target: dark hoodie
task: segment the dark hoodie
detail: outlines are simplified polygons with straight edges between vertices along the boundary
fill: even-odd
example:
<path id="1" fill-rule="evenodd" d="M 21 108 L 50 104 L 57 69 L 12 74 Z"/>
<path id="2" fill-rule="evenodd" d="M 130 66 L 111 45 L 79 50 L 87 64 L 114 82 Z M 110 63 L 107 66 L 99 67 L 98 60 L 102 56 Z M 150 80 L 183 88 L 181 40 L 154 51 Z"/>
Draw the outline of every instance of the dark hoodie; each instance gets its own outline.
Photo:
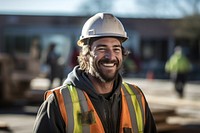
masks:
<path id="1" fill-rule="evenodd" d="M 96 110 L 100 118 L 104 128 L 105 132 L 106 133 L 118 133 L 119 131 L 120 124 L 121 104 L 121 95 L 120 90 L 122 82 L 122 78 L 119 74 L 115 80 L 113 90 L 110 94 L 102 95 L 98 94 L 93 86 L 86 73 L 81 70 L 80 70 L 78 66 L 76 66 L 72 72 L 68 74 L 68 76 L 66 80 L 65 80 L 63 84 L 71 84 L 77 88 L 82 90 L 85 91 L 88 95 Z M 52 94 L 41 106 L 38 112 L 34 127 L 34 132 L 41 133 L 64 133 L 65 131 L 65 124 L 60 113 L 58 105 L 54 96 Z M 147 108 L 146 113 L 147 117 L 147 121 L 149 118 L 151 124 L 145 127 L 149 133 L 155 133 L 156 131 L 155 124 L 153 120 L 152 116 L 148 107 L 146 104 Z"/>
<path id="2" fill-rule="evenodd" d="M 103 95 L 98 94 L 93 86 L 86 73 L 79 69 L 78 65 L 77 67 L 73 68 L 75 69 L 70 73 L 69 73 L 67 78 L 63 84 L 71 84 L 77 88 L 82 90 L 86 92 L 87 93 L 101 120 L 103 125 L 106 132 L 107 133 L 117 133 L 119 126 L 120 115 L 119 115 L 121 111 L 121 95 L 120 90 L 122 82 L 122 79 L 120 75 L 117 76 L 115 81 L 114 84 L 113 90 L 111 93 Z"/>

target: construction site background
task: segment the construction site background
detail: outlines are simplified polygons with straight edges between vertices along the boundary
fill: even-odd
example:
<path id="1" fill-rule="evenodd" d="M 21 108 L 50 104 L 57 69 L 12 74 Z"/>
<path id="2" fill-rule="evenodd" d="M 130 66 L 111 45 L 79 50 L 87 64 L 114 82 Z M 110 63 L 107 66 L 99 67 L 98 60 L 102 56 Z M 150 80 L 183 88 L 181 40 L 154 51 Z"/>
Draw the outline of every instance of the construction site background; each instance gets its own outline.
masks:
<path id="1" fill-rule="evenodd" d="M 186 83 L 186 85 L 184 98 L 182 99 L 179 98 L 174 91 L 173 84 L 168 80 L 148 79 L 126 78 L 125 77 L 125 81 L 138 85 L 143 91 L 149 104 L 154 116 L 159 133 L 177 133 L 200 132 L 200 111 L 199 113 L 200 107 L 200 85 L 198 81 Z M 18 99 L 10 105 L 1 105 L 0 110 L 0 133 L 31 133 L 35 119 L 39 106 L 43 100 L 43 96 L 44 92 L 48 89 L 49 80 L 45 78 L 36 78 L 30 81 L 30 85 L 31 89 L 25 92 L 26 98 Z M 58 79 L 54 79 L 53 86 L 55 87 L 59 85 Z"/>

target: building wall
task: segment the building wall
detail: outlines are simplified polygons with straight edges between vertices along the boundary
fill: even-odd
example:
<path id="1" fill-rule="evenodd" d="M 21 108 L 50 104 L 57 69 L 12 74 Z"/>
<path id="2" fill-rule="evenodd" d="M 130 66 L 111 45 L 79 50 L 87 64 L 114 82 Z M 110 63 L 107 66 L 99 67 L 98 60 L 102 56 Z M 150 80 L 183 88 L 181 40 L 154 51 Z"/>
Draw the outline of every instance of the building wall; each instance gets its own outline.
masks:
<path id="1" fill-rule="evenodd" d="M 74 46 L 79 38 L 81 31 L 82 26 L 88 17 L 74 16 L 25 16 L 1 15 L 0 18 L 0 52 L 6 52 L 10 54 L 17 53 L 24 53 L 28 55 L 30 53 L 31 41 L 36 36 L 40 38 L 40 46 L 42 54 L 52 40 L 59 44 L 58 51 L 60 52 L 67 58 L 71 53 L 70 49 Z M 173 19 L 148 19 L 126 18 L 119 18 L 122 22 L 127 30 L 128 35 L 130 39 L 123 45 L 126 47 L 131 49 L 134 54 L 140 61 L 140 71 L 132 72 L 132 76 L 145 77 L 148 71 L 155 71 L 156 77 L 161 78 L 168 78 L 164 71 L 163 67 L 166 61 L 172 53 L 175 45 L 182 44 L 181 42 L 176 40 L 176 39 L 173 35 L 173 29 L 170 23 Z M 186 47 L 191 53 L 193 52 L 189 50 L 194 46 L 187 45 Z M 199 62 L 199 57 L 192 61 Z M 200 52 L 195 54 L 199 56 Z"/>

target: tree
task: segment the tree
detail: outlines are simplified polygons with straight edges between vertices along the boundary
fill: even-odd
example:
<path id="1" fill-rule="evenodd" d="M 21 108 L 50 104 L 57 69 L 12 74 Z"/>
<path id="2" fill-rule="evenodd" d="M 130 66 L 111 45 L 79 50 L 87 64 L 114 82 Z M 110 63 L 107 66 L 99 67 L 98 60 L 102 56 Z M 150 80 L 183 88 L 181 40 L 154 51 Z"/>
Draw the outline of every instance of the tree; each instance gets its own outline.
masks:
<path id="1" fill-rule="evenodd" d="M 187 16 L 200 15 L 200 0 L 175 0 L 175 3 L 174 4 L 176 5 L 177 9 L 181 11 L 183 15 L 183 16 Z"/>
<path id="2" fill-rule="evenodd" d="M 200 0 L 189 0 L 187 1 L 185 0 L 181 2 L 179 1 L 175 1 L 177 2 L 176 4 L 178 8 L 179 9 L 183 12 L 184 16 L 180 21 L 175 22 L 174 25 L 176 28 L 175 32 L 174 32 L 177 37 L 182 37 L 192 39 L 200 39 Z M 184 5 L 187 5 L 188 8 L 184 8 Z"/>
<path id="3" fill-rule="evenodd" d="M 182 17 L 196 14 L 200 14 L 200 0 L 168 0 L 164 1 L 158 0 L 132 0 L 137 4 L 139 8 L 141 13 L 145 14 L 148 16 L 156 17 L 163 16 L 169 17 L 184 16 Z"/>
<path id="4" fill-rule="evenodd" d="M 177 37 L 182 37 L 192 39 L 200 39 L 200 15 L 193 15 L 189 16 L 186 16 L 181 19 L 178 21 L 174 22 L 174 26 L 176 26 L 175 32 L 174 32 Z"/>
<path id="5" fill-rule="evenodd" d="M 178 8 L 179 9 L 183 12 L 184 16 L 184 17 L 179 20 L 172 23 L 175 28 L 174 34 L 176 36 L 174 37 L 186 39 L 188 40 L 190 45 L 194 46 L 195 45 L 198 50 L 198 57 L 200 60 L 200 0 L 189 0 L 187 1 L 183 1 L 182 3 L 176 4 Z M 186 5 L 188 6 L 188 9 L 183 8 L 185 4 Z"/>
<path id="6" fill-rule="evenodd" d="M 153 0 L 137 0 L 138 5 L 142 8 L 139 8 L 143 11 L 147 11 L 149 13 L 153 14 L 153 16 L 159 16 L 162 14 L 163 16 L 167 16 L 168 13 L 172 14 L 170 16 L 173 14 L 178 14 L 183 17 L 181 17 L 172 22 L 173 29 L 175 29 L 174 31 L 174 35 L 176 39 L 180 38 L 180 40 L 186 40 L 188 41 L 184 43 L 188 43 L 198 53 L 196 58 L 200 59 L 200 0 L 169 0 L 165 1 Z M 160 15 L 158 14 L 161 13 Z"/>

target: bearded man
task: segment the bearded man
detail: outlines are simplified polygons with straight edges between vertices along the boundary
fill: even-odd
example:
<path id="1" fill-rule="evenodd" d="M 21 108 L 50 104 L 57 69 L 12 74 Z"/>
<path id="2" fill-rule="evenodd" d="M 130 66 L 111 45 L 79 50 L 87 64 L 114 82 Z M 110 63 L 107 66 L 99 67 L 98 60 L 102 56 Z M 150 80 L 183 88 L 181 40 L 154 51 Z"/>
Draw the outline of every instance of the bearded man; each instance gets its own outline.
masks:
<path id="1" fill-rule="evenodd" d="M 45 99 L 38 112 L 34 127 L 34 132 L 41 133 L 47 132 L 58 133 L 90 133 L 146 133 L 156 133 L 156 126 L 147 102 L 141 90 L 136 85 L 132 85 L 124 82 L 120 73 L 121 69 L 122 69 L 124 57 L 128 55 L 128 52 L 122 46 L 123 42 L 127 40 L 127 35 L 121 22 L 114 16 L 108 13 L 98 13 L 87 20 L 83 27 L 78 45 L 82 48 L 78 57 L 79 65 L 75 67 L 71 73 L 69 73 L 67 78 L 64 82 L 62 86 L 49 91 L 45 95 Z"/>

